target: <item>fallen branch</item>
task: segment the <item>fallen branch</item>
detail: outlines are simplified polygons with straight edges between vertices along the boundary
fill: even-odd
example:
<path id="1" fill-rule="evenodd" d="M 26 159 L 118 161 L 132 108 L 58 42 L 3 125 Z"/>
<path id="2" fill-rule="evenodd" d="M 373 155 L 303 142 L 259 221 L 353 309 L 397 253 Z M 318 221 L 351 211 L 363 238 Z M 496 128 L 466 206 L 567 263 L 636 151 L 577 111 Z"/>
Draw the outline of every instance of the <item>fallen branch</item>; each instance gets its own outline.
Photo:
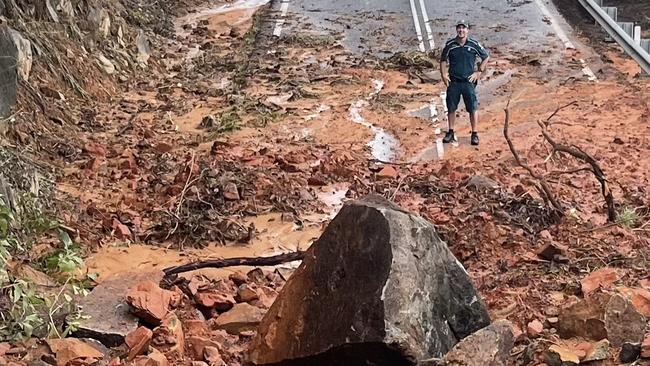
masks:
<path id="1" fill-rule="evenodd" d="M 550 187 L 544 178 L 544 177 L 538 174 L 531 168 L 521 160 L 508 134 L 508 130 L 510 117 L 509 106 L 510 102 L 509 100 L 505 110 L 505 119 L 503 133 L 510 150 L 514 157 L 517 164 L 523 168 L 539 183 L 539 187 L 544 194 L 544 199 L 551 203 L 552 208 L 558 212 L 563 212 L 563 208 L 556 199 Z"/>
<path id="2" fill-rule="evenodd" d="M 568 146 L 557 143 L 549 134 L 546 128 L 546 124 L 542 122 L 538 122 L 542 130 L 542 135 L 552 147 L 554 152 L 564 152 L 590 165 L 592 172 L 601 185 L 601 191 L 605 199 L 607 205 L 608 219 L 611 222 L 615 222 L 617 214 L 616 215 L 615 205 L 612 192 L 609 188 L 607 180 L 601 168 L 596 160 L 578 147 L 574 146 Z"/>
<path id="3" fill-rule="evenodd" d="M 205 268 L 221 268 L 235 266 L 271 266 L 304 259 L 305 251 L 297 251 L 277 255 L 269 257 L 242 257 L 212 260 L 200 261 L 183 265 L 170 267 L 163 270 L 166 277 L 182 273 Z"/>

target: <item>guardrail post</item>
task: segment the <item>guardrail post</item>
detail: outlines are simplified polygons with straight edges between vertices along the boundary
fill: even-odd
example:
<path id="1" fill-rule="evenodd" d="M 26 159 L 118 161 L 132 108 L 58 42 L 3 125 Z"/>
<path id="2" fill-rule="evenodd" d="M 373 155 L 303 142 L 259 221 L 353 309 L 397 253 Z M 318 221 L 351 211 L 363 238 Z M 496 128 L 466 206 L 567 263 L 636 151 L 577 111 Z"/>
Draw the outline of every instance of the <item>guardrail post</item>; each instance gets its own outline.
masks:
<path id="1" fill-rule="evenodd" d="M 634 33 L 633 38 L 636 44 L 640 45 L 641 43 L 641 26 L 635 26 L 634 29 Z"/>

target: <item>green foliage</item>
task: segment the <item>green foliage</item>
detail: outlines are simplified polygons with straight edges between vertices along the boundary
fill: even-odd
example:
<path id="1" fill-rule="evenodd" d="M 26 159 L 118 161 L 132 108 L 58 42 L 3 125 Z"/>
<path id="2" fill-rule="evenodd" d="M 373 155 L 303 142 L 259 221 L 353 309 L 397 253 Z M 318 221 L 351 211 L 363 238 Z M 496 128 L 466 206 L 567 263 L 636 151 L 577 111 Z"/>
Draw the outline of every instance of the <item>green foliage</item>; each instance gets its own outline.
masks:
<path id="1" fill-rule="evenodd" d="M 636 210 L 630 208 L 626 208 L 618 214 L 617 222 L 624 227 L 631 228 L 636 226 L 639 220 L 639 216 Z"/>
<path id="2" fill-rule="evenodd" d="M 72 240 L 66 232 L 58 230 L 58 223 L 47 216 L 42 210 L 34 196 L 26 195 L 19 200 L 15 212 L 0 198 L 0 289 L 0 340 L 16 340 L 33 336 L 55 336 L 62 337 L 77 329 L 83 316 L 74 300 L 74 296 L 85 296 L 88 292 L 88 285 L 95 279 L 90 276 L 81 280 L 74 279 L 72 275 L 83 263 L 81 250 Z M 43 261 L 48 272 L 62 275 L 65 280 L 56 293 L 45 291 L 29 281 L 13 277 L 7 268 L 14 255 L 27 252 L 35 242 L 50 234 L 57 234 L 62 247 Z"/>

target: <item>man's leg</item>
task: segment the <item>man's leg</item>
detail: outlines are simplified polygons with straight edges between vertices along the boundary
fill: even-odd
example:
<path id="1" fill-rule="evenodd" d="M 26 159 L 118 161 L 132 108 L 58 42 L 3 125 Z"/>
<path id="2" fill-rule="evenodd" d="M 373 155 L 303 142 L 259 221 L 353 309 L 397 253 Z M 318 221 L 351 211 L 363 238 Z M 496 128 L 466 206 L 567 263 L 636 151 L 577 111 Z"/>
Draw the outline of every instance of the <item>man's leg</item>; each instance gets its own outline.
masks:
<path id="1" fill-rule="evenodd" d="M 478 114 L 477 110 L 478 108 L 478 101 L 475 89 L 476 85 L 472 83 L 465 83 L 463 87 L 463 93 L 462 91 L 463 100 L 470 117 L 471 131 L 471 145 L 479 145 L 479 139 L 477 130 Z"/>
<path id="2" fill-rule="evenodd" d="M 477 123 L 478 113 L 479 112 L 475 111 L 471 113 L 469 113 L 470 118 L 471 130 L 472 134 L 473 133 L 477 132 L 477 127 L 476 129 Z"/>
<path id="3" fill-rule="evenodd" d="M 449 128 L 443 139 L 443 143 L 448 143 L 456 140 L 454 132 L 455 119 L 456 119 L 455 113 L 459 104 L 461 96 L 461 91 L 458 83 L 451 82 L 447 89 L 446 102 L 448 113 L 448 122 Z"/>

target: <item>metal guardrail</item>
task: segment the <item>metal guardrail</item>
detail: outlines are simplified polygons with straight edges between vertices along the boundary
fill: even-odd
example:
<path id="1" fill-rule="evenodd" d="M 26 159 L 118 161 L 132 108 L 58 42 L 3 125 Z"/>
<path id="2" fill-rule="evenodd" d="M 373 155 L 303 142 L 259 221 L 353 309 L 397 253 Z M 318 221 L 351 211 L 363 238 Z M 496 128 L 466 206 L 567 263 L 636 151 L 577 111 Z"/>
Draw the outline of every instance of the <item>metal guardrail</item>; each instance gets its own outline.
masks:
<path id="1" fill-rule="evenodd" d="M 621 45 L 628 55 L 630 55 L 641 67 L 646 73 L 650 75 L 650 55 L 639 45 L 634 42 L 633 38 L 629 35 L 617 24 L 615 20 L 610 17 L 594 0 L 578 0 L 581 4 L 591 15 L 607 32 L 615 41 Z"/>

